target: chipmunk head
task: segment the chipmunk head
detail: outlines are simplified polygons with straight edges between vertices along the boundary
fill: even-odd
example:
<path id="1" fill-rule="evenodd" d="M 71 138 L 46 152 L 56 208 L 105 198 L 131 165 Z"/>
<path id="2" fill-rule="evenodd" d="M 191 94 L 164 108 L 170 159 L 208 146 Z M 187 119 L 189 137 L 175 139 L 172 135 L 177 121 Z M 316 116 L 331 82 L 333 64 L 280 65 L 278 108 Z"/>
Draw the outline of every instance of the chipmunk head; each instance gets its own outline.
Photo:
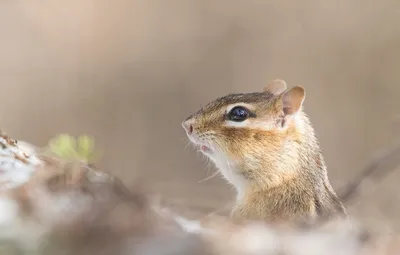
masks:
<path id="1" fill-rule="evenodd" d="M 276 175 L 276 171 L 291 172 L 283 163 L 286 159 L 293 161 L 297 158 L 296 149 L 301 142 L 301 134 L 307 124 L 306 118 L 302 111 L 302 107 L 305 97 L 305 90 L 299 85 L 288 90 L 285 80 L 274 80 L 265 87 L 263 91 L 244 94 L 232 94 L 216 99 L 186 119 L 182 124 L 191 142 L 200 147 L 201 151 L 213 161 L 228 181 L 237 186 L 248 180 L 265 180 Z"/>

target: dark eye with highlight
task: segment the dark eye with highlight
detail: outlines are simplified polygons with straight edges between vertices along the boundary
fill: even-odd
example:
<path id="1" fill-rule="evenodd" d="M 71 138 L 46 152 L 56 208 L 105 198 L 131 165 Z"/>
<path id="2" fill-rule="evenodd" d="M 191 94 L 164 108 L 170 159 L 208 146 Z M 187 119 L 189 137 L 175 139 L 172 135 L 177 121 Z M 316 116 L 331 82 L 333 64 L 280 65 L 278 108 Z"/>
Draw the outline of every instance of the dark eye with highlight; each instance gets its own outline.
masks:
<path id="1" fill-rule="evenodd" d="M 240 106 L 235 106 L 237 107 L 232 108 L 228 114 L 227 116 L 229 120 L 237 122 L 240 122 L 246 120 L 250 115 L 249 111 L 245 108 Z"/>

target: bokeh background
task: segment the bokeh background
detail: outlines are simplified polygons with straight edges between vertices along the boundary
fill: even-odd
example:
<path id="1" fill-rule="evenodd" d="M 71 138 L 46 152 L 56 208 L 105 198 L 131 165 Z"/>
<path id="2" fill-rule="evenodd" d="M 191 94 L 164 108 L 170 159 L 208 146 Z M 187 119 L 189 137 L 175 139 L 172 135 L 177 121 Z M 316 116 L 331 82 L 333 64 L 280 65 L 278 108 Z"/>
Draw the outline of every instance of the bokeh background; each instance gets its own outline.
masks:
<path id="1" fill-rule="evenodd" d="M 104 153 L 100 166 L 122 178 L 127 185 L 133 185 L 137 179 L 151 190 L 184 205 L 208 212 L 224 207 L 232 199 L 233 189 L 218 177 L 202 182 L 215 171 L 187 142 L 181 123 L 187 116 L 209 101 L 227 93 L 257 91 L 275 78 L 285 79 L 290 86 L 303 85 L 307 92 L 305 108 L 315 126 L 328 165 L 330 178 L 334 187 L 339 191 L 365 166 L 377 152 L 397 142 L 400 132 L 400 5 L 399 1 L 346 0 L 328 1 L 306 0 L 301 1 L 221 0 L 70 0 L 66 1 L 2 0 L 0 6 L 0 127 L 14 137 L 41 146 L 58 133 L 93 134 Z M 379 181 L 366 181 L 360 196 L 347 207 L 355 218 L 391 227 L 399 225 L 400 205 L 399 185 L 400 171 L 395 171 Z"/>

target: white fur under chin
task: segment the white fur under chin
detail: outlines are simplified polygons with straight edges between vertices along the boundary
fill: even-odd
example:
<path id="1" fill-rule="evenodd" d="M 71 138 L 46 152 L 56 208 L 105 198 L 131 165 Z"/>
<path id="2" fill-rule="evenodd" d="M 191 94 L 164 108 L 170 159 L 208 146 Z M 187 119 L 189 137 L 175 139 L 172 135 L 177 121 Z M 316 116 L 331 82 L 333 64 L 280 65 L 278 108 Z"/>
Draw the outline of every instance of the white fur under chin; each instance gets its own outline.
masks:
<path id="1" fill-rule="evenodd" d="M 232 162 L 223 153 L 218 150 L 214 149 L 212 155 L 205 154 L 215 165 L 219 170 L 223 177 L 225 179 L 232 185 L 235 187 L 237 193 L 236 200 L 240 200 L 243 198 L 245 190 L 246 184 L 246 180 L 238 174 L 236 169 Z"/>
<path id="2" fill-rule="evenodd" d="M 216 146 L 210 145 L 209 142 L 206 146 L 210 148 L 210 151 L 200 151 L 210 159 L 219 170 L 223 178 L 227 180 L 230 184 L 234 186 L 237 192 L 237 200 L 239 200 L 243 197 L 246 184 L 246 180 L 240 176 L 230 160 L 226 157 L 224 153 L 219 150 Z M 189 140 L 194 144 L 198 146 L 205 145 L 200 142 L 198 138 L 193 135 L 188 135 Z"/>

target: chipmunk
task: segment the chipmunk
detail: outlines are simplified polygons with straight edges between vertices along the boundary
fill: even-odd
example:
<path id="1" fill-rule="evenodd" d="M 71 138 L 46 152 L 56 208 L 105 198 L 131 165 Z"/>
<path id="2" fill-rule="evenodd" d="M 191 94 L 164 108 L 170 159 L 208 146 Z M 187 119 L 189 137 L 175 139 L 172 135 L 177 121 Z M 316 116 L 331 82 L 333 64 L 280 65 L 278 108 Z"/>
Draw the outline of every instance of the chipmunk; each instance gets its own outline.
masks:
<path id="1" fill-rule="evenodd" d="M 224 178 L 235 187 L 237 193 L 235 205 L 231 212 L 231 217 L 235 219 L 274 220 L 288 220 L 319 219 L 323 217 L 343 216 L 347 219 L 347 211 L 333 189 L 328 179 L 326 166 L 313 128 L 307 116 L 303 111 L 303 104 L 306 95 L 305 90 L 301 85 L 288 89 L 285 81 L 277 79 L 271 82 L 260 92 L 241 94 L 230 94 L 219 98 L 211 102 L 186 119 L 182 124 L 190 141 L 200 149 L 216 166 Z"/>

